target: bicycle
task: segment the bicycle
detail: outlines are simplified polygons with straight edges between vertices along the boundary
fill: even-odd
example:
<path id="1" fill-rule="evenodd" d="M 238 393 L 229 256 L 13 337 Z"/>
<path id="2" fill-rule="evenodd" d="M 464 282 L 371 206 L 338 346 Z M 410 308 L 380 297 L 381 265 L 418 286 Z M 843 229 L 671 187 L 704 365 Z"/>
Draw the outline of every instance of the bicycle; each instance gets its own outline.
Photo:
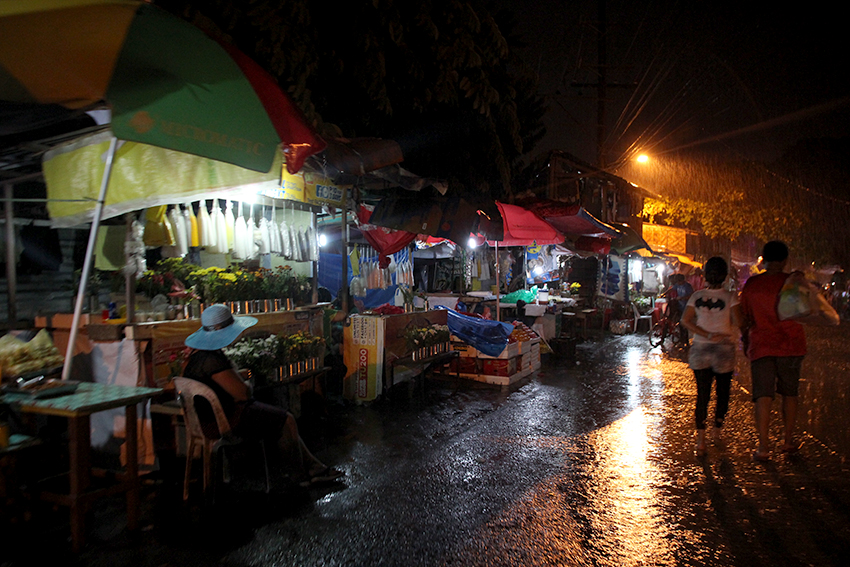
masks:
<path id="1" fill-rule="evenodd" d="M 687 329 L 678 321 L 668 317 L 666 309 L 660 320 L 652 326 L 649 332 L 649 342 L 652 347 L 662 347 L 664 350 L 664 343 L 669 337 L 674 347 L 684 350 L 689 347 L 690 341 Z"/>

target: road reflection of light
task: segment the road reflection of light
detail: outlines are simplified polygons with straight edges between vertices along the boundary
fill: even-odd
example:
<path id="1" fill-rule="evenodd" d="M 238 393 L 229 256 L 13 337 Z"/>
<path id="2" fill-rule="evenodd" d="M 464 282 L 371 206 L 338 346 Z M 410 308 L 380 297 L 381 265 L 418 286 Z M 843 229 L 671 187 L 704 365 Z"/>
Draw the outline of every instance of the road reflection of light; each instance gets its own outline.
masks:
<path id="1" fill-rule="evenodd" d="M 640 386 L 642 375 L 641 371 L 644 365 L 640 364 L 643 356 L 643 350 L 636 347 L 631 347 L 627 352 L 625 357 L 628 382 L 628 400 L 630 405 L 638 401 L 640 390 Z"/>
<path id="2" fill-rule="evenodd" d="M 588 498 L 595 508 L 589 513 L 596 532 L 606 539 L 603 546 L 609 559 L 622 565 L 662 564 L 672 559 L 673 550 L 669 546 L 669 530 L 662 513 L 666 498 L 661 489 L 662 473 L 651 458 L 653 430 L 659 426 L 656 415 L 640 406 L 625 417 L 594 433 L 590 442 L 597 452 L 593 475 L 599 481 Z"/>

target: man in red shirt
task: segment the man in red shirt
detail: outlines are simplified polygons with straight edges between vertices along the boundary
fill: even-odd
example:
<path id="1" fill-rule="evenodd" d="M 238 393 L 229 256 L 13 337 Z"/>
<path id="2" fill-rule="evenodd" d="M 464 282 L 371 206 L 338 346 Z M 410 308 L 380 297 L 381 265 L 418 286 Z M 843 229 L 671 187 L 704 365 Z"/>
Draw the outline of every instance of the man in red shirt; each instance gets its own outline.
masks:
<path id="1" fill-rule="evenodd" d="M 777 392 L 781 395 L 784 427 L 784 442 L 780 451 L 789 453 L 797 451 L 799 446 L 794 439 L 794 430 L 797 410 L 799 378 L 802 360 L 806 352 L 806 342 L 804 328 L 799 323 L 779 320 L 776 311 L 779 294 L 789 274 L 784 272 L 788 257 L 788 248 L 782 241 L 770 241 L 763 247 L 762 258 L 766 272 L 749 278 L 741 293 L 740 302 L 742 317 L 741 328 L 745 354 L 751 360 L 752 388 L 752 397 L 755 407 L 755 419 L 758 436 L 758 447 L 752 457 L 757 460 L 766 460 L 770 456 L 768 434 L 772 402 Z"/>

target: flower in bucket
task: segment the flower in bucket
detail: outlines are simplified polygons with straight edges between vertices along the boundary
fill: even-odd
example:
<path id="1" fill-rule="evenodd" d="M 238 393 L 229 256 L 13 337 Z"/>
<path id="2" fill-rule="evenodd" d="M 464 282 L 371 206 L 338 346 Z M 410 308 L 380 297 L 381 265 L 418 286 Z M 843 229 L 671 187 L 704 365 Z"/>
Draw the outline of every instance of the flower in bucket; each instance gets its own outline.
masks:
<path id="1" fill-rule="evenodd" d="M 320 356 L 325 343 L 324 337 L 318 336 L 314 336 L 304 331 L 300 331 L 285 338 L 287 357 L 289 363 L 297 362 Z"/>
<path id="2" fill-rule="evenodd" d="M 278 360 L 280 339 L 276 334 L 263 338 L 255 338 L 247 337 L 240 340 L 222 350 L 225 354 L 239 369 L 249 369 L 257 381 L 266 380 L 274 369 L 281 365 Z"/>
<path id="3" fill-rule="evenodd" d="M 412 351 L 448 342 L 450 338 L 450 332 L 447 325 L 434 324 L 427 327 L 412 327 L 405 330 L 404 334 L 408 348 Z"/>

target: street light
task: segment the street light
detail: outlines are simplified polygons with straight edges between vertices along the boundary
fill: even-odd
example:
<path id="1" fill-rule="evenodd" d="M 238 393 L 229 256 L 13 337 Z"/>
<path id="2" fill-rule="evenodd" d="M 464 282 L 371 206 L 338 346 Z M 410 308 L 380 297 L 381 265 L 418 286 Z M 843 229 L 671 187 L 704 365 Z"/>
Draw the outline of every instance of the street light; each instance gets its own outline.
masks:
<path id="1" fill-rule="evenodd" d="M 636 158 L 636 162 L 643 164 L 648 163 L 650 160 L 648 155 L 644 154 L 639 154 Z"/>

